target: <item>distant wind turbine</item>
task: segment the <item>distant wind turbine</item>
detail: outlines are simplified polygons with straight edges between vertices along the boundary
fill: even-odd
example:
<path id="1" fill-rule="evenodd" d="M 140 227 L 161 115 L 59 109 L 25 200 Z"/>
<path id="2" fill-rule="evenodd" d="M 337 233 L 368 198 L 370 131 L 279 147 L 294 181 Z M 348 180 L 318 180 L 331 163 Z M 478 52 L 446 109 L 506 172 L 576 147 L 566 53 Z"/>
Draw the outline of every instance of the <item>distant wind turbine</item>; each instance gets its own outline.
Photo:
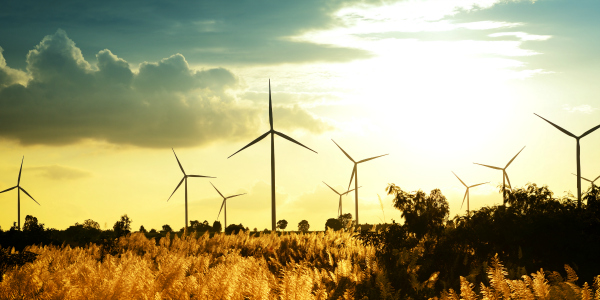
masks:
<path id="1" fill-rule="evenodd" d="M 595 185 L 595 181 L 596 181 L 600 178 L 600 174 L 599 176 L 594 179 L 595 180 L 590 180 L 583 177 L 580 178 L 583 179 L 591 183 L 592 187 L 593 187 L 597 186 Z M 573 173 L 571 173 L 576 176 L 578 175 Z"/>
<path id="2" fill-rule="evenodd" d="M 497 167 L 493 166 L 476 163 L 473 164 L 475 164 L 498 170 L 502 170 L 503 174 L 503 204 L 505 205 L 507 201 L 506 192 L 506 182 L 508 182 L 508 185 L 510 189 L 512 189 L 509 178 L 507 174 L 506 170 L 508 167 L 521 152 L 525 147 L 525 145 L 507 164 L 504 168 Z"/>
<path id="3" fill-rule="evenodd" d="M 322 182 L 326 185 L 333 191 L 337 194 L 339 195 L 339 203 L 338 212 L 340 217 L 342 214 L 342 196 L 347 194 L 354 190 L 355 189 L 349 190 L 345 191 L 347 192 L 341 193 L 338 192 L 326 183 L 324 181 Z"/>
<path id="4" fill-rule="evenodd" d="M 357 162 L 347 153 L 332 139 L 332 140 L 340 149 L 354 164 L 354 165 L 350 181 L 348 188 L 349 188 L 354 178 L 355 186 L 355 208 L 356 220 L 356 224 L 359 225 L 358 204 L 358 184 L 357 165 L 364 162 L 377 158 L 388 155 L 388 154 L 381 155 L 361 160 Z"/>
<path id="5" fill-rule="evenodd" d="M 18 193 L 18 228 L 20 231 L 20 191 L 22 191 L 28 196 L 35 202 L 39 205 L 41 206 L 26 190 L 21 187 L 20 186 L 20 180 L 22 171 L 22 167 L 24 159 L 24 156 L 23 156 L 21 165 L 18 177 L 18 182 L 16 186 L 7 189 L 0 192 L 1 193 L 3 193 L 14 189 L 17 188 Z"/>
<path id="6" fill-rule="evenodd" d="M 217 218 L 218 221 L 218 219 L 222 210 L 224 210 L 224 221 L 225 227 L 223 228 L 227 228 L 226 209 L 226 200 L 231 198 L 246 194 L 246 193 L 239 194 L 231 196 L 225 197 L 211 182 L 211 184 L 223 199 L 222 205 Z"/>
<path id="7" fill-rule="evenodd" d="M 576 136 L 568 131 L 559 126 L 540 116 L 534 113 L 534 114 L 547 122 L 553 126 L 567 135 L 572 137 L 576 139 L 576 155 L 577 175 L 577 179 L 578 201 L 578 208 L 581 208 L 581 177 L 580 156 L 580 139 L 591 133 L 600 127 L 600 125 L 595 126 L 581 135 L 580 136 Z"/>
<path id="8" fill-rule="evenodd" d="M 471 215 L 470 214 L 469 199 L 469 189 L 473 187 L 485 184 L 490 182 L 481 183 L 469 186 L 468 186 L 453 172 L 452 172 L 466 188 L 465 197 L 464 195 L 463 201 L 461 205 L 461 210 L 465 200 L 466 198 L 467 202 L 467 216 Z"/>
<path id="9" fill-rule="evenodd" d="M 269 116 L 270 130 L 265 133 L 254 140 L 236 152 L 228 157 L 229 158 L 233 156 L 239 152 L 249 147 L 263 139 L 270 134 L 271 136 L 271 174 L 272 214 L 272 230 L 275 231 L 276 229 L 276 207 L 275 184 L 275 159 L 274 136 L 279 134 L 279 136 L 305 148 L 316 153 L 317 152 L 309 148 L 288 136 L 284 134 L 273 129 L 273 121 L 272 104 L 271 97 L 270 78 L 269 80 Z"/>
<path id="10" fill-rule="evenodd" d="M 212 178 L 216 178 L 214 177 L 199 175 L 187 175 L 184 170 L 174 150 L 175 149 L 172 149 L 177 161 L 180 168 L 183 174 L 183 177 L 167 201 L 171 200 L 170 199 L 183 182 L 185 181 L 185 227 L 185 233 L 187 233 L 188 227 L 188 200 L 187 185 L 187 181 L 188 177 L 195 177 Z"/>

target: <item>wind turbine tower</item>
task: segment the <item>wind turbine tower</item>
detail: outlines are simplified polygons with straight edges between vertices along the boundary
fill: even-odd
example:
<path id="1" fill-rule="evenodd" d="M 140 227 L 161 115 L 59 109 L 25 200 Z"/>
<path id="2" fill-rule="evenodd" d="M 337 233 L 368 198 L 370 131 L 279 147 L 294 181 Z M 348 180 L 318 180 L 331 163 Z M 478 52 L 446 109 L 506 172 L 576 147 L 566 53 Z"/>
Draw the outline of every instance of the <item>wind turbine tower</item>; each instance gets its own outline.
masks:
<path id="1" fill-rule="evenodd" d="M 229 158 L 233 156 L 243 150 L 251 146 L 265 138 L 267 135 L 271 135 L 271 189 L 272 199 L 271 203 L 272 207 L 272 231 L 276 231 L 276 206 L 275 183 L 275 157 L 274 136 L 277 135 L 307 149 L 316 153 L 317 152 L 309 148 L 290 137 L 284 134 L 273 129 L 273 120 L 272 105 L 271 96 L 270 79 L 269 81 L 269 116 L 270 130 L 265 133 L 254 140 L 236 152 L 228 157 Z"/>
<path id="2" fill-rule="evenodd" d="M 22 168 L 24 159 L 23 155 L 21 166 L 19 172 L 17 185 L 2 191 L 0 191 L 0 193 L 3 193 L 14 189 L 17 188 L 18 202 L 17 209 L 18 207 L 18 227 L 19 231 L 21 229 L 20 224 L 20 192 L 22 191 L 28 196 L 35 202 L 39 205 L 41 206 L 27 191 L 20 186 L 20 180 L 22 172 Z"/>
<path id="3" fill-rule="evenodd" d="M 332 140 L 340 149 L 354 164 L 354 165 L 350 181 L 348 188 L 348 190 L 354 178 L 355 186 L 355 207 L 356 221 L 356 225 L 359 225 L 358 204 L 358 184 L 357 165 L 364 162 L 377 158 L 388 155 L 388 154 L 381 155 L 361 160 L 357 162 L 332 139 Z"/>
<path id="4" fill-rule="evenodd" d="M 193 177 L 212 178 L 216 178 L 214 177 L 199 175 L 187 175 L 184 170 L 174 150 L 172 149 L 177 161 L 180 168 L 183 174 L 183 177 L 167 201 L 171 200 L 170 199 L 183 182 L 185 182 L 185 233 L 187 233 L 188 227 L 188 198 L 187 185 L 188 187 L 187 181 L 188 177 Z"/>
<path id="5" fill-rule="evenodd" d="M 600 127 L 600 125 L 595 126 L 581 135 L 577 136 L 568 131 L 561 127 L 542 117 L 534 113 L 534 114 L 547 122 L 559 130 L 567 135 L 572 137 L 576 139 L 576 156 L 577 176 L 577 180 L 578 202 L 578 208 L 581 208 L 581 178 L 580 155 L 580 139 L 591 133 Z"/>

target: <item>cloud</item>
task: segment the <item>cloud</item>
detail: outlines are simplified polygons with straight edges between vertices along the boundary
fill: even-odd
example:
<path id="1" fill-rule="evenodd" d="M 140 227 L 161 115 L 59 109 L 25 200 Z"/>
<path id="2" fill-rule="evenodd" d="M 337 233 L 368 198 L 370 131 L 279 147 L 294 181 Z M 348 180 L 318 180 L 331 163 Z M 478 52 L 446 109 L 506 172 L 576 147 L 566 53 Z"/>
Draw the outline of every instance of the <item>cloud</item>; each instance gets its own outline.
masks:
<path id="1" fill-rule="evenodd" d="M 49 165 L 51 166 L 30 167 L 26 169 L 36 172 L 38 176 L 46 177 L 53 180 L 71 180 L 84 178 L 91 177 L 92 173 L 82 170 L 75 168 L 58 165 Z"/>
<path id="2" fill-rule="evenodd" d="M 14 84 L 24 84 L 27 82 L 28 78 L 26 73 L 22 71 L 8 67 L 6 61 L 2 55 L 3 51 L 3 47 L 0 47 L 0 89 L 7 86 Z"/>
<path id="3" fill-rule="evenodd" d="M 496 37 L 513 36 L 521 40 L 522 41 L 542 41 L 550 39 L 553 36 L 547 35 L 534 35 L 523 32 L 498 32 L 500 33 L 495 33 L 488 35 L 491 37 Z"/>
<path id="4" fill-rule="evenodd" d="M 0 137 L 14 139 L 25 145 L 39 144 L 58 145 L 72 144 L 87 139 L 100 140 L 115 144 L 134 145 L 144 147 L 179 147 L 205 145 L 216 141 L 246 139 L 256 135 L 261 124 L 262 108 L 237 99 L 237 94 L 242 94 L 238 78 L 229 70 L 222 68 L 199 70 L 191 69 L 183 54 L 176 54 L 156 62 L 143 62 L 135 73 L 127 62 L 106 49 L 96 54 L 97 64 L 93 65 L 84 59 L 81 51 L 63 30 L 58 30 L 55 34 L 47 36 L 27 55 L 27 75 L 31 79 L 22 85 L 24 73 L 7 68 L 0 59 Z M 284 127 L 290 129 L 304 129 L 314 133 L 321 133 L 333 127 L 299 107 L 277 107 Z"/>
<path id="5" fill-rule="evenodd" d="M 563 110 L 565 110 L 571 113 L 581 113 L 590 114 L 599 109 L 597 108 L 595 108 L 589 105 L 585 104 L 573 107 L 567 104 L 564 104 L 563 106 Z"/>

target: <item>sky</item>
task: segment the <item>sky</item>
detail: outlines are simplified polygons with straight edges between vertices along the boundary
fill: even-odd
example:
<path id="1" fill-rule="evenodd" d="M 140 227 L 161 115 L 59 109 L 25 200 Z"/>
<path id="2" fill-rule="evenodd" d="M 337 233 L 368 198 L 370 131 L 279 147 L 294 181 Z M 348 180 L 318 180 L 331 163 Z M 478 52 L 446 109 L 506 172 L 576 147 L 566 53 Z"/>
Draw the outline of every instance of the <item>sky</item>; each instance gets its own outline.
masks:
<path id="1" fill-rule="evenodd" d="M 226 1 L 8 1 L 0 12 L 0 191 L 15 186 L 23 157 L 21 185 L 40 205 L 21 193 L 21 224 L 31 214 L 48 228 L 65 229 L 90 218 L 108 230 L 125 213 L 133 220 L 132 228 L 160 229 L 165 223 L 176 229 L 184 227 L 184 186 L 167 200 L 183 176 L 173 153 L 174 149 L 186 173 L 216 177 L 188 179 L 189 220 L 215 222 L 223 201 L 211 183 L 225 196 L 246 193 L 227 201 L 227 222 L 261 230 L 271 227 L 270 141 L 266 139 L 228 158 L 269 129 L 268 102 L 271 81 L 274 128 L 315 151 L 319 154 L 275 136 L 277 220 L 285 219 L 293 231 L 301 220 L 308 220 L 311 230 L 323 230 L 327 218 L 337 217 L 338 197 L 324 182 L 341 192 L 347 191 L 353 165 L 332 139 L 356 160 L 390 154 L 358 165 L 360 223 L 381 223 L 402 220 L 385 188 L 393 183 L 408 191 L 440 189 L 450 203 L 450 217 L 466 214 L 465 189 L 453 171 L 468 185 L 490 182 L 470 190 L 470 209 L 501 204 L 502 172 L 473 164 L 478 163 L 503 167 L 525 146 L 507 170 L 513 188 L 532 183 L 549 186 L 558 198 L 576 193 L 575 141 L 533 114 L 538 114 L 578 136 L 600 123 L 600 84 L 600 20 L 596 16 L 600 2 L 591 0 L 486 0 Z M 591 180 L 600 175 L 600 129 L 581 139 L 582 176 Z M 17 191 L 0 193 L 0 228 L 7 230 L 17 219 Z M 343 213 L 355 213 L 354 193 L 343 198 Z"/>

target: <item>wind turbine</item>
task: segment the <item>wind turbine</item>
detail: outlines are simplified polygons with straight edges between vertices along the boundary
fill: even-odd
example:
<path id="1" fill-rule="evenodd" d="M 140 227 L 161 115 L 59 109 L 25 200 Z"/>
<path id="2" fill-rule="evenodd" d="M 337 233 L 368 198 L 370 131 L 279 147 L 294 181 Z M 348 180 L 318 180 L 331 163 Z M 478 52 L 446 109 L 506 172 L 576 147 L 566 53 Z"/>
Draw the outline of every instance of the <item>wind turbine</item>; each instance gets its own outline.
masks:
<path id="1" fill-rule="evenodd" d="M 580 177 L 583 179 L 591 183 L 592 187 L 596 186 L 595 185 L 595 181 L 596 181 L 600 178 L 600 174 L 599 176 L 594 179 L 595 180 L 590 180 L 583 177 Z M 571 173 L 576 176 L 578 175 L 573 173 Z"/>
<path id="2" fill-rule="evenodd" d="M 172 149 L 177 161 L 180 168 L 183 174 L 183 177 L 171 195 L 167 201 L 171 200 L 170 199 L 183 182 L 185 181 L 185 233 L 187 233 L 188 225 L 188 200 L 187 185 L 187 181 L 188 177 L 197 177 L 212 178 L 216 178 L 214 177 L 199 175 L 187 175 L 184 170 L 174 150 L 175 149 Z"/>
<path id="3" fill-rule="evenodd" d="M 600 127 L 600 125 L 595 126 L 581 135 L 580 136 L 576 136 L 568 131 L 559 126 L 540 116 L 534 113 L 534 114 L 552 125 L 556 128 L 561 131 L 567 135 L 572 137 L 576 139 L 576 153 L 577 175 L 577 179 L 578 201 L 578 208 L 581 208 L 581 178 L 580 155 L 580 139 L 591 133 Z"/>
<path id="4" fill-rule="evenodd" d="M 354 178 L 355 186 L 355 206 L 356 220 L 356 224 L 359 225 L 358 204 L 358 185 L 357 180 L 358 182 L 357 173 L 357 165 L 364 162 L 380 157 L 388 155 L 388 154 L 381 155 L 358 161 L 358 162 L 352 159 L 350 155 L 347 153 L 332 139 L 332 140 L 340 149 L 354 164 L 354 165 L 351 177 L 348 188 L 349 188 Z"/>
<path id="5" fill-rule="evenodd" d="M 506 170 L 508 167 L 521 152 L 525 147 L 525 145 L 507 164 L 504 168 L 497 167 L 493 166 L 476 163 L 473 164 L 475 164 L 498 170 L 502 170 L 503 174 L 503 204 L 505 205 L 507 200 L 506 195 L 506 182 L 508 182 L 508 186 L 512 189 L 509 178 L 507 174 Z"/>
<path id="6" fill-rule="evenodd" d="M 452 172 L 466 188 L 465 197 L 464 195 L 463 201 L 461 205 L 461 210 L 465 200 L 466 198 L 467 202 L 467 215 L 468 217 L 470 213 L 469 200 L 469 189 L 473 187 L 485 184 L 490 182 L 481 183 L 469 186 L 467 186 L 452 170 Z"/>
<path id="7" fill-rule="evenodd" d="M 18 211 L 18 228 L 20 231 L 20 192 L 22 191 L 28 196 L 35 202 L 39 205 L 41 206 L 26 190 L 21 187 L 20 186 L 20 180 L 22 171 L 22 167 L 24 159 L 24 156 L 23 156 L 21 165 L 18 178 L 18 182 L 16 186 L 7 189 L 2 191 L 0 191 L 0 193 L 3 193 L 14 189 L 17 188 L 18 193 L 18 207 L 17 205 Z"/>
<path id="8" fill-rule="evenodd" d="M 247 194 L 245 193 L 239 194 L 231 196 L 225 197 L 211 182 L 211 184 L 223 199 L 222 205 L 217 218 L 218 219 L 222 210 L 224 209 L 224 220 L 225 228 L 227 227 L 226 214 L 226 201 L 227 199 L 242 195 Z"/>
<path id="9" fill-rule="evenodd" d="M 271 95 L 270 80 L 269 78 L 269 116 L 270 130 L 265 133 L 254 140 L 236 152 L 228 157 L 229 158 L 233 156 L 239 152 L 247 148 L 263 139 L 270 134 L 271 138 L 271 174 L 272 214 L 272 230 L 275 231 L 276 229 L 276 207 L 275 184 L 275 159 L 274 136 L 279 134 L 279 136 L 305 148 L 316 153 L 317 152 L 309 148 L 288 136 L 284 134 L 273 129 L 273 119 Z"/>
<path id="10" fill-rule="evenodd" d="M 324 185 L 325 184 L 332 190 L 337 194 L 339 195 L 339 204 L 338 211 L 339 215 L 342 215 L 342 196 L 345 195 L 354 190 L 354 189 L 346 191 L 347 192 L 341 193 L 338 192 L 326 183 L 323 181 Z"/>

